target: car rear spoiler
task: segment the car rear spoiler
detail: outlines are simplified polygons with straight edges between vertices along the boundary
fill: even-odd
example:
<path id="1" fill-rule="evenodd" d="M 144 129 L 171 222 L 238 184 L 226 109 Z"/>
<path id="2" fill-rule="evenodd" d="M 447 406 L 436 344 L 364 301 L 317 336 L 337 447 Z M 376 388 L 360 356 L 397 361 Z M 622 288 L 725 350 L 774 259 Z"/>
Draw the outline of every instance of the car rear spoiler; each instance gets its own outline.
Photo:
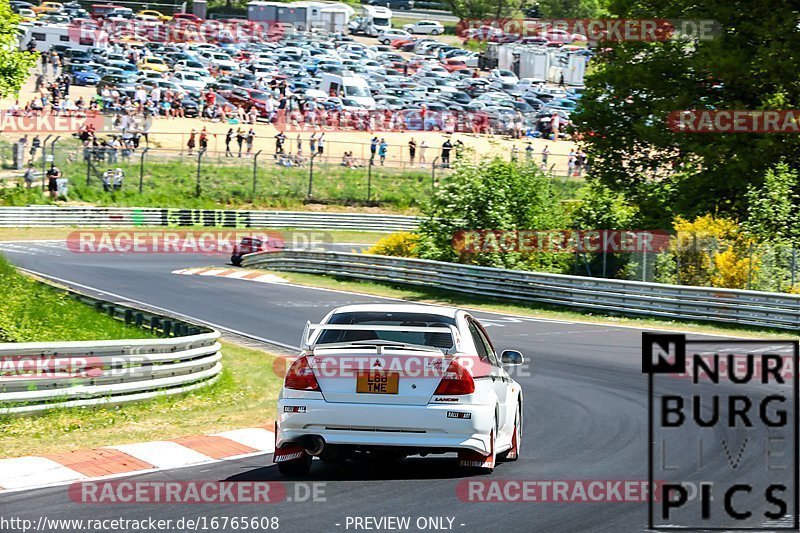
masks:
<path id="1" fill-rule="evenodd" d="M 462 351 L 461 337 L 456 327 L 452 325 L 448 325 L 440 327 L 410 326 L 376 325 L 363 324 L 359 325 L 333 324 L 313 324 L 307 320 L 301 340 L 301 349 L 310 353 L 318 346 L 311 340 L 315 333 L 325 330 L 346 331 L 385 331 L 408 332 L 437 333 L 445 333 L 450 335 L 452 340 L 451 348 L 441 348 L 430 346 L 403 344 L 409 348 L 422 349 L 450 354 Z M 383 345 L 379 343 L 370 346 L 369 341 L 359 341 L 359 345 L 365 347 L 374 346 L 378 347 L 383 346 L 391 347 L 391 344 Z M 330 347 L 345 345 L 350 345 L 354 343 L 337 343 L 323 346 Z"/>

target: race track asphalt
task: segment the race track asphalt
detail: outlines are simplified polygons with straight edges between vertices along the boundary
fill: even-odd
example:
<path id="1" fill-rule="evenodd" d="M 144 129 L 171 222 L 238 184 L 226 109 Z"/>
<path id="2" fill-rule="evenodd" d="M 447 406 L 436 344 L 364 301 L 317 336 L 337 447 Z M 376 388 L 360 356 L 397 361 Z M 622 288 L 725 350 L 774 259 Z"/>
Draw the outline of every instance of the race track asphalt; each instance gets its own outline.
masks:
<path id="1" fill-rule="evenodd" d="M 498 349 L 519 348 L 530 360 L 529 375 L 515 375 L 525 392 L 525 429 L 520 461 L 500 464 L 493 473 L 479 480 L 648 480 L 647 378 L 642 372 L 641 329 L 609 325 L 517 317 L 478 312 L 474 313 L 486 326 Z M 466 478 L 459 477 L 452 457 L 426 458 L 386 464 L 358 463 L 327 465 L 316 460 L 308 481 L 324 482 L 325 502 L 286 501 L 269 505 L 89 505 L 72 503 L 64 486 L 0 495 L 1 515 L 34 519 L 43 514 L 51 518 L 171 518 L 207 516 L 278 516 L 281 531 L 348 531 L 346 517 L 397 516 L 419 517 L 452 517 L 455 531 L 571 532 L 576 531 L 645 531 L 648 517 L 646 503 L 480 503 L 459 501 L 455 488 Z M 104 298 L 141 302 L 285 346 L 297 346 L 306 320 L 317 321 L 331 308 L 348 304 L 386 301 L 381 298 L 282 284 L 255 283 L 232 279 L 171 274 L 174 269 L 226 264 L 225 257 L 188 255 L 99 255 L 70 253 L 59 243 L 0 244 L 0 251 L 18 266 L 69 283 L 83 290 L 104 291 Z M 254 457 L 144 475 L 133 479 L 170 480 L 282 480 L 267 454 Z M 709 435 L 712 442 L 705 451 L 721 485 L 743 480 L 763 484 L 776 474 L 763 468 L 755 456 L 746 455 L 735 469 L 725 465 L 722 440 L 731 432 L 714 429 Z M 702 480 L 710 473 L 687 461 L 680 466 L 673 479 Z M 697 453 L 693 446 L 671 443 L 671 453 L 692 458 Z M 737 526 L 760 526 L 766 519 L 756 512 Z M 683 390 L 683 380 L 661 381 L 664 390 Z M 761 430 L 750 439 L 762 443 L 767 435 Z M 286 482 L 290 495 L 295 489 L 295 481 Z M 264 413 L 264 419 L 274 418 L 274 413 Z M 753 386 L 752 395 L 763 391 Z"/>

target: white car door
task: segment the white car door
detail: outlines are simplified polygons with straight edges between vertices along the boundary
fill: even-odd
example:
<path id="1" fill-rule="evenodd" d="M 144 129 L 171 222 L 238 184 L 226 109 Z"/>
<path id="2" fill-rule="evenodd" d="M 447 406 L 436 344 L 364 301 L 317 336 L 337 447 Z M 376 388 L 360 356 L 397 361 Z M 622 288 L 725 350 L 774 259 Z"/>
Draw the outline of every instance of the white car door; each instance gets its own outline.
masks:
<path id="1" fill-rule="evenodd" d="M 491 387 L 497 396 L 499 405 L 497 425 L 499 429 L 498 438 L 504 441 L 509 438 L 513 427 L 513 411 L 509 416 L 509 387 L 511 380 L 506 371 L 502 368 L 499 358 L 483 328 L 474 318 L 468 317 L 469 330 L 481 361 L 487 364 Z"/>

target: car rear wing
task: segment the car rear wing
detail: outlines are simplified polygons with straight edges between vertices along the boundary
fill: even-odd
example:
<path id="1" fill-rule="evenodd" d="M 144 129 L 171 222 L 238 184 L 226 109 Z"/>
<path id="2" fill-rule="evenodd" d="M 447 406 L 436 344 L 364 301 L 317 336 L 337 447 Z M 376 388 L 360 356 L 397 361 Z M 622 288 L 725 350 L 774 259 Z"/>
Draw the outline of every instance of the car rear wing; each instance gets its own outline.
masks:
<path id="1" fill-rule="evenodd" d="M 336 324 L 313 324 L 307 320 L 301 340 L 301 349 L 311 353 L 315 348 L 320 347 L 332 348 L 337 347 L 351 347 L 358 348 L 374 346 L 380 350 L 383 347 L 403 347 L 421 350 L 440 352 L 446 355 L 463 351 L 462 348 L 461 337 L 456 327 L 452 325 L 430 327 L 422 326 L 403 326 L 362 324 L 358 325 Z M 334 343 L 330 343 L 317 346 L 316 341 L 321 335 L 317 334 L 328 330 L 339 331 L 365 331 L 374 332 L 379 331 L 392 332 L 437 333 L 450 335 L 451 347 L 447 348 L 407 343 L 388 341 L 382 342 L 377 338 L 373 344 L 370 340 Z"/>

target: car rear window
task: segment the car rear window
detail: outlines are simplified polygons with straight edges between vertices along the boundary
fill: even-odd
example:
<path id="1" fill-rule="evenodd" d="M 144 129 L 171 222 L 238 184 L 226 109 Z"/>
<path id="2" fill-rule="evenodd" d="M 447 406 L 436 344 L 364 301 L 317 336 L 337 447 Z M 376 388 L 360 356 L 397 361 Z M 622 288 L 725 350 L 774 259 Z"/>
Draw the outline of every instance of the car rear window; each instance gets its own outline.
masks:
<path id="1" fill-rule="evenodd" d="M 322 344 L 376 340 L 382 340 L 442 348 L 452 348 L 452 338 L 450 334 L 442 333 L 409 332 L 395 331 L 344 331 L 326 330 L 321 334 L 317 344 Z M 443 327 L 456 324 L 455 319 L 439 315 L 423 313 L 367 312 L 335 313 L 328 324 L 359 325 L 406 326 L 413 327 Z"/>

